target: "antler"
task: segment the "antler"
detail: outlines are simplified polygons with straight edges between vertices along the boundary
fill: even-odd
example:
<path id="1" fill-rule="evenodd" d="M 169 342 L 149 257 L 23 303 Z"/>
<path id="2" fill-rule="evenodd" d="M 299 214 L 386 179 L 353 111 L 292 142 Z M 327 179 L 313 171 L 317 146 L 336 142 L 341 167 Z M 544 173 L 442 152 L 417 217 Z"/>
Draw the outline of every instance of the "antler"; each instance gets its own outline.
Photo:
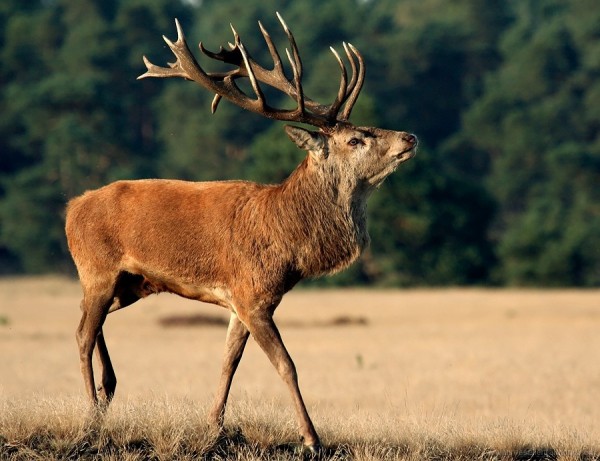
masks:
<path id="1" fill-rule="evenodd" d="M 214 114 L 222 97 L 245 109 L 257 113 L 272 119 L 304 123 L 323 128 L 334 125 L 339 121 L 347 121 L 362 88 L 365 72 L 363 58 L 356 48 L 350 44 L 343 44 L 346 55 L 351 65 L 352 75 L 349 83 L 345 65 L 337 52 L 331 48 L 341 70 L 340 84 L 337 96 L 332 105 L 322 105 L 304 96 L 301 80 L 303 71 L 302 64 L 294 37 L 281 16 L 276 14 L 289 40 L 291 52 L 286 48 L 286 54 L 292 69 L 293 79 L 289 80 L 285 75 L 281 58 L 269 34 L 260 22 L 258 23 L 274 63 L 273 69 L 267 70 L 254 61 L 250 56 L 232 25 L 234 44 L 229 43 L 229 51 L 221 47 L 218 53 L 209 52 L 200 42 L 199 46 L 202 53 L 210 58 L 236 66 L 236 68 L 227 72 L 205 72 L 189 50 L 179 20 L 175 20 L 178 37 L 174 43 L 164 36 L 162 37 L 177 58 L 175 63 L 169 63 L 169 69 L 154 65 L 144 55 L 143 59 L 148 71 L 137 78 L 151 77 L 181 77 L 193 81 L 215 93 L 211 108 Z M 285 93 L 296 101 L 297 107 L 292 110 L 274 108 L 268 104 L 258 82 L 264 83 Z M 239 78 L 248 78 L 254 93 L 252 97 L 243 92 L 234 81 Z"/>

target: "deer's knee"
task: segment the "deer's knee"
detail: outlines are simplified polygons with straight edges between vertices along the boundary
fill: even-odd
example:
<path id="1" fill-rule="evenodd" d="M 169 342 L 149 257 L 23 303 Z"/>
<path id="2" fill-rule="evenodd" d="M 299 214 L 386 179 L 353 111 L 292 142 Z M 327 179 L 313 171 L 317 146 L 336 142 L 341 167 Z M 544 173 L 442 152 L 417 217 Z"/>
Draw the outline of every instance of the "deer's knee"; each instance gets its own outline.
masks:
<path id="1" fill-rule="evenodd" d="M 80 361 L 83 363 L 86 362 L 91 362 L 92 358 L 93 350 L 96 342 L 91 342 L 86 340 L 85 338 L 80 338 L 79 336 L 77 337 L 78 341 Z"/>
<path id="2" fill-rule="evenodd" d="M 95 346 L 98 333 L 101 327 L 101 320 L 91 317 L 84 313 L 80 323 L 76 331 L 76 340 L 79 347 L 80 356 L 82 360 L 90 360 Z"/>
<path id="3" fill-rule="evenodd" d="M 297 371 L 295 366 L 291 358 L 287 357 L 286 359 L 280 360 L 276 367 L 279 374 L 284 380 L 292 382 L 297 382 Z"/>
<path id="4" fill-rule="evenodd" d="M 89 340 L 88 335 L 86 335 L 86 316 L 85 313 L 76 331 L 75 337 L 78 345 L 81 358 L 91 355 L 93 348 L 95 337 L 93 342 Z"/>

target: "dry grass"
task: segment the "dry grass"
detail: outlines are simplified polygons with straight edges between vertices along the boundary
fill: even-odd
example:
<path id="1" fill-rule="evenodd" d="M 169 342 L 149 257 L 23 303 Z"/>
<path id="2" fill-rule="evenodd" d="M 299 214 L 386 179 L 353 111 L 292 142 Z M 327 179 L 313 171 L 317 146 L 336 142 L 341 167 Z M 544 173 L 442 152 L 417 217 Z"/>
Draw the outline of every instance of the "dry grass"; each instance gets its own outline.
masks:
<path id="1" fill-rule="evenodd" d="M 425 291 L 295 291 L 285 298 L 276 317 L 299 372 L 304 396 L 327 450 L 326 459 L 397 460 L 485 459 L 493 460 L 540 459 L 575 460 L 600 459 L 600 296 L 600 291 L 517 291 L 456 289 Z M 75 282 L 53 278 L 0 280 L 0 420 L 0 459 L 298 459 L 296 427 L 285 387 L 255 344 L 250 343 L 235 379 L 224 436 L 217 435 L 203 422 L 218 378 L 225 328 L 219 318 L 226 318 L 225 311 L 164 295 L 148 299 L 108 318 L 105 333 L 119 380 L 116 399 L 103 420 L 90 417 L 83 399 L 74 335 L 78 320 L 79 288 Z M 161 319 L 197 319 L 178 328 L 178 322 L 165 329 Z M 212 325 L 198 320 L 197 314 L 209 315 Z"/>
<path id="2" fill-rule="evenodd" d="M 0 459 L 15 460 L 80 459 L 121 460 L 174 460 L 211 459 L 220 460 L 297 459 L 308 456 L 300 450 L 291 413 L 280 411 L 279 405 L 263 402 L 258 408 L 245 405 L 233 405 L 235 424 L 227 427 L 224 434 L 218 434 L 205 424 L 205 411 L 189 401 L 161 399 L 115 404 L 103 418 L 91 415 L 83 401 L 40 400 L 34 406 L 29 402 L 3 403 L 0 407 Z M 377 418 L 359 413 L 346 421 L 333 416 L 321 416 L 320 430 L 325 448 L 323 459 L 340 460 L 470 460 L 474 459 L 497 460 L 584 460 L 600 459 L 599 447 L 586 444 L 574 433 L 556 434 L 550 439 L 540 438 L 532 427 L 526 428 L 505 423 L 475 428 L 453 421 L 427 423 L 388 418 Z"/>

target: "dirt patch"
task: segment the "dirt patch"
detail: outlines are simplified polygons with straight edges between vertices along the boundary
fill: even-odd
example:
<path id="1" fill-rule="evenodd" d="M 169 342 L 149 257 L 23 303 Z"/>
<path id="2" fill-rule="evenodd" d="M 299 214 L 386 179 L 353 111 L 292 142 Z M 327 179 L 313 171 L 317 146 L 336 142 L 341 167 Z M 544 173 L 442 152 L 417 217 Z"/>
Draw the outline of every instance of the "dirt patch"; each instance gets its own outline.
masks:
<path id="1" fill-rule="evenodd" d="M 367 318 L 362 316 L 338 316 L 333 318 L 324 320 L 298 321 L 291 320 L 278 322 L 282 327 L 291 328 L 322 328 L 335 327 L 358 326 L 366 326 L 370 323 Z"/>
<path id="2" fill-rule="evenodd" d="M 158 320 L 159 325 L 166 328 L 175 328 L 204 327 L 219 327 L 228 325 L 228 320 L 220 316 L 214 316 L 202 314 L 195 314 L 191 315 L 173 315 L 160 318 Z"/>

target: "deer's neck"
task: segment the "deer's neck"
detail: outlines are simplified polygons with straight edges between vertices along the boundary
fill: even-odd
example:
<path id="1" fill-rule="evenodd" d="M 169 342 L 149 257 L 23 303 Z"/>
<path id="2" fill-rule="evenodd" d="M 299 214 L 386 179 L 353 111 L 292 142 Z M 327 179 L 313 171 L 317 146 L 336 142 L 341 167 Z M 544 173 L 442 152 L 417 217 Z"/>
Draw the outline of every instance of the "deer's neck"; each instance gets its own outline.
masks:
<path id="1" fill-rule="evenodd" d="M 367 229 L 366 206 L 367 192 L 356 185 L 343 180 L 333 171 L 329 172 L 318 169 L 305 160 L 284 183 L 273 190 L 279 216 L 275 217 L 284 232 L 289 234 L 291 245 L 289 249 L 294 254 L 294 264 L 303 277 L 312 277 L 339 271 L 355 261 L 369 242 Z"/>

